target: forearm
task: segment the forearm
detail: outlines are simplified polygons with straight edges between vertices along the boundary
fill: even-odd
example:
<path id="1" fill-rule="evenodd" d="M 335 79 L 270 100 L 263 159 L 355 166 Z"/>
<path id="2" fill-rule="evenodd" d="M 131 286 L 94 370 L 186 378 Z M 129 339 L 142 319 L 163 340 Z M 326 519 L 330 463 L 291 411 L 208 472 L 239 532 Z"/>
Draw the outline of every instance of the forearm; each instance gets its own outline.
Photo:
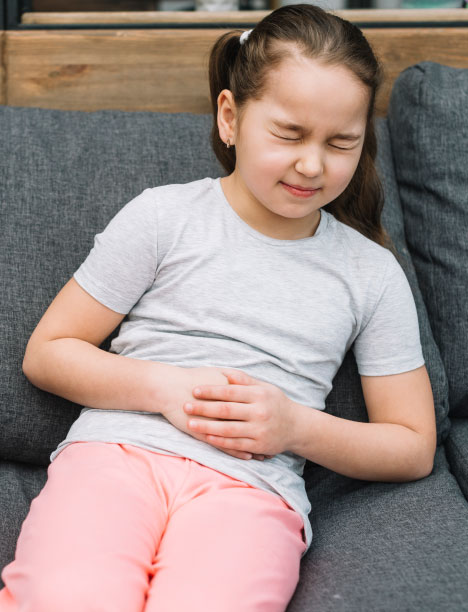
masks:
<path id="1" fill-rule="evenodd" d="M 354 478 L 363 480 L 397 482 L 415 480 L 426 476 L 432 471 L 432 465 L 420 434 L 402 425 L 386 423 L 362 423 L 339 418 L 318 410 L 309 408 L 295 403 L 295 430 L 290 450 L 297 454 L 338 473 Z"/>
<path id="2" fill-rule="evenodd" d="M 145 360 L 134 359 L 105 351 L 85 341 L 74 338 L 61 338 L 42 343 L 30 353 L 27 351 L 23 365 L 23 370 L 30 382 L 41 389 L 63 397 L 79 404 L 101 409 L 134 410 L 139 411 L 158 412 L 157 400 L 158 378 L 163 381 L 169 368 L 174 366 Z"/>

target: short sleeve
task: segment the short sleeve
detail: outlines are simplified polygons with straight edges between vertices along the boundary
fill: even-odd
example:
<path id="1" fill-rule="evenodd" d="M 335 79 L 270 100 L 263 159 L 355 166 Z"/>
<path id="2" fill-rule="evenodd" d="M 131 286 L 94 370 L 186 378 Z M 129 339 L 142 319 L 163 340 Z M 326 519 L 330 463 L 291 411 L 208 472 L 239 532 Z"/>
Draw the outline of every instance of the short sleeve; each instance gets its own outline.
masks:
<path id="1" fill-rule="evenodd" d="M 73 275 L 78 284 L 93 297 L 107 307 L 122 314 L 127 314 L 141 297 L 153 285 L 157 268 L 157 234 L 155 200 L 152 189 L 146 189 L 138 196 L 126 204 L 111 220 L 102 232 L 95 235 L 93 247 L 84 261 Z"/>
<path id="2" fill-rule="evenodd" d="M 406 276 L 402 268 L 393 254 L 389 251 L 390 258 L 384 275 L 378 299 L 367 323 L 359 333 L 352 347 L 360 375 L 373 376 L 397 374 L 415 369 L 425 364 L 421 346 L 418 317 L 413 294 Z"/>

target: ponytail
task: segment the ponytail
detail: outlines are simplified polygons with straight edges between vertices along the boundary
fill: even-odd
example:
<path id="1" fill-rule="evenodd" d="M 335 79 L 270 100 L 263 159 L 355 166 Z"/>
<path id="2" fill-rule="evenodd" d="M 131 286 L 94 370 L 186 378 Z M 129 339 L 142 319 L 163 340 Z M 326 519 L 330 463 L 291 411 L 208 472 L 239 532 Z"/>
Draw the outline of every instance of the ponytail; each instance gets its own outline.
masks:
<path id="1" fill-rule="evenodd" d="M 227 148 L 225 144 L 221 139 L 218 131 L 217 118 L 218 109 L 217 100 L 221 91 L 225 89 L 231 90 L 230 76 L 232 72 L 240 47 L 240 36 L 243 32 L 236 31 L 226 33 L 219 38 L 212 49 L 209 62 L 209 79 L 213 118 L 213 123 L 211 133 L 211 144 L 216 156 L 228 173 L 233 173 L 236 163 L 235 147 Z"/>

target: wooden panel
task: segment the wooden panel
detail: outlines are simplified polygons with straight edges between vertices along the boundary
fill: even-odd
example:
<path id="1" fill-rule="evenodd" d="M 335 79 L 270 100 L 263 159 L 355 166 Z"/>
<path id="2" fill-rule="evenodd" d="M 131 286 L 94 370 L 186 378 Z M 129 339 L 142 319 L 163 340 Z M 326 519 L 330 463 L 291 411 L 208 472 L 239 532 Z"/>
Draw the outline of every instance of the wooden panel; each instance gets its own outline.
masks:
<path id="1" fill-rule="evenodd" d="M 105 24 L 146 23 L 219 23 L 257 23 L 272 11 L 245 11 L 223 12 L 185 11 L 125 11 L 101 12 L 97 11 L 87 12 L 68 12 L 59 12 L 23 13 L 22 18 L 22 24 L 92 24 L 101 23 Z M 430 21 L 440 23 L 451 21 L 468 21 L 468 11 L 461 9 L 445 9 L 363 9 L 341 10 L 333 11 L 339 16 L 352 22 L 362 23 L 389 22 L 419 22 Z"/>
<path id="2" fill-rule="evenodd" d="M 142 110 L 208 112 L 209 106 L 207 79 L 208 48 L 219 34 L 220 30 L 119 30 L 115 31 L 42 31 L 7 32 L 8 75 L 8 104 L 88 111 L 102 109 Z"/>
<path id="3" fill-rule="evenodd" d="M 49 13 L 24 13 L 21 20 L 24 25 L 69 24 L 136 24 L 143 23 L 147 24 L 158 23 L 215 23 L 232 24 L 234 28 L 236 23 L 257 23 L 272 11 L 232 11 L 228 12 L 218 11 L 213 12 L 209 11 L 139 11 L 106 13 L 93 11 L 95 12 Z"/>
<path id="4" fill-rule="evenodd" d="M 98 11 L 114 11 L 149 10 L 154 9 L 155 4 L 154 0 L 32 0 L 30 8 L 34 11 Z"/>
<path id="5" fill-rule="evenodd" d="M 122 30 L 6 31 L 7 89 L 6 104 L 13 105 L 90 111 L 101 109 L 108 109 L 208 113 L 210 109 L 207 69 L 209 51 L 216 38 L 226 31 L 222 29 L 180 29 L 142 30 Z M 456 67 L 468 67 L 468 28 L 422 28 L 368 29 L 365 32 L 385 66 L 387 80 L 378 100 L 378 114 L 385 114 L 390 90 L 395 77 L 406 67 L 422 60 L 430 60 Z"/>
<path id="6" fill-rule="evenodd" d="M 395 29 L 384 31 L 377 29 L 368 29 L 364 32 L 383 65 L 385 73 L 385 79 L 379 96 L 377 100 L 377 115 L 385 115 L 393 83 L 400 72 L 409 66 L 422 61 L 431 61 L 459 68 L 468 68 L 468 28 L 426 29 Z"/>
<path id="7" fill-rule="evenodd" d="M 4 48 L 5 42 L 5 33 L 2 31 L 0 31 L 0 104 L 6 104 L 6 96 L 5 87 L 6 83 L 5 56 L 5 52 Z"/>

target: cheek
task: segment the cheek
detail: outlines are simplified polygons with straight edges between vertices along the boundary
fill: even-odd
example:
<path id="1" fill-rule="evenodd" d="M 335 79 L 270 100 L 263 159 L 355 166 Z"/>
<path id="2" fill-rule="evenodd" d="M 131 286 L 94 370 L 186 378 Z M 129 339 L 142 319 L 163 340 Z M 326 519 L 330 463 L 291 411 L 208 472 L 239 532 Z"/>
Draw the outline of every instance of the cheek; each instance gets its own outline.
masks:
<path id="1" fill-rule="evenodd" d="M 338 184 L 344 188 L 348 185 L 352 178 L 358 165 L 359 161 L 359 157 L 347 157 L 343 156 L 341 159 L 337 160 L 333 167 L 333 171 L 334 177 Z"/>
<path id="2" fill-rule="evenodd" d="M 297 155 L 293 147 L 283 146 L 279 145 L 275 142 L 268 142 L 261 152 L 259 151 L 258 158 L 264 166 L 267 171 L 275 171 L 275 169 L 279 169 L 283 170 L 295 163 Z"/>
<path id="3" fill-rule="evenodd" d="M 238 159 L 240 167 L 250 174 L 255 174 L 257 180 L 261 181 L 263 175 L 267 181 L 267 177 L 275 173 L 275 171 L 284 169 L 288 162 L 284 152 L 278 151 L 276 147 L 254 145 L 245 150 L 241 151 Z"/>

